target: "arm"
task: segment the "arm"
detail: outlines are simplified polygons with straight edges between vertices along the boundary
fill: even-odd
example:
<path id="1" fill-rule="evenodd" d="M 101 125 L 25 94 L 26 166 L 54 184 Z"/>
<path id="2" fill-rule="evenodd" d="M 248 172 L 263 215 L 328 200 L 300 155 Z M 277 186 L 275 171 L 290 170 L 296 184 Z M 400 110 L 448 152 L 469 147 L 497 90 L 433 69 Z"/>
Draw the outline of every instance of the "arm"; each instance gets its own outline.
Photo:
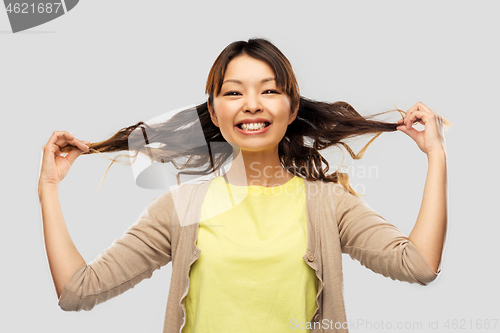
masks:
<path id="1" fill-rule="evenodd" d="M 353 259 L 357 260 L 364 266 L 377 273 L 395 280 L 427 285 L 437 278 L 438 273 L 434 272 L 413 243 L 395 226 L 389 223 L 363 200 L 350 193 L 340 185 L 336 184 L 335 206 L 342 252 L 348 254 Z"/>
<path id="2" fill-rule="evenodd" d="M 96 305 L 120 294 L 133 287 L 142 280 L 151 277 L 152 272 L 171 261 L 170 224 L 175 213 L 171 192 L 167 192 L 150 204 L 142 213 L 137 221 L 116 241 L 93 261 L 87 264 L 75 247 L 68 232 L 63 216 L 58 196 L 58 184 L 64 179 L 73 163 L 83 152 L 88 151 L 90 142 L 76 139 L 73 135 L 65 131 L 55 131 L 42 149 L 42 159 L 40 168 L 38 193 L 41 205 L 45 243 L 51 272 L 55 284 L 60 308 L 69 311 L 90 310 Z M 63 156 L 64 151 L 67 155 Z"/>
<path id="3" fill-rule="evenodd" d="M 422 151 L 427 154 L 429 161 L 429 167 L 421 209 L 418 216 L 416 224 L 409 237 L 404 236 L 396 227 L 387 223 L 383 218 L 370 208 L 361 200 L 349 193 L 341 197 L 337 206 L 340 236 L 343 250 L 353 258 L 359 260 L 362 264 L 376 272 L 392 278 L 412 283 L 416 282 L 425 285 L 433 281 L 440 273 L 439 267 L 446 231 L 447 218 L 446 187 L 446 147 L 444 133 L 445 119 L 419 101 L 406 112 L 405 118 L 398 121 L 399 125 L 396 129 L 405 133 L 411 137 Z M 418 131 L 412 127 L 414 122 L 419 122 L 425 125 L 425 131 Z"/>
<path id="4" fill-rule="evenodd" d="M 441 116 L 419 101 L 417 104 L 410 108 L 403 119 L 398 120 L 399 125 L 396 130 L 404 132 L 414 140 L 421 151 L 427 155 L 429 164 L 422 202 L 416 223 L 409 237 L 425 258 L 434 271 L 438 273 L 446 235 L 447 223 L 447 195 L 446 146 L 444 129 L 451 124 Z M 418 131 L 411 126 L 415 121 L 424 124 L 426 130 Z"/>
<path id="5" fill-rule="evenodd" d="M 435 272 L 439 272 L 439 268 L 445 240 L 447 228 L 447 183 L 446 160 L 446 155 L 444 151 L 437 150 L 431 152 L 427 155 L 429 164 L 422 202 L 415 226 L 408 237 L 418 249 Z"/>
<path id="6" fill-rule="evenodd" d="M 175 212 L 171 194 L 167 192 L 148 205 L 134 224 L 126 231 L 122 237 L 114 241 L 111 246 L 100 254 L 91 263 L 80 266 L 66 283 L 59 298 L 59 306 L 66 311 L 91 310 L 94 306 L 119 295 L 132 288 L 141 281 L 151 277 L 154 271 L 170 262 L 171 258 L 170 229 L 171 219 Z"/>
<path id="7" fill-rule="evenodd" d="M 58 186 L 49 184 L 40 184 L 39 189 L 39 197 L 41 208 L 43 227 L 43 232 L 48 260 L 51 273 L 56 289 L 58 299 L 66 282 L 76 271 L 80 267 L 85 264 L 85 261 L 76 248 L 69 234 L 65 223 L 60 204 L 58 194 Z"/>

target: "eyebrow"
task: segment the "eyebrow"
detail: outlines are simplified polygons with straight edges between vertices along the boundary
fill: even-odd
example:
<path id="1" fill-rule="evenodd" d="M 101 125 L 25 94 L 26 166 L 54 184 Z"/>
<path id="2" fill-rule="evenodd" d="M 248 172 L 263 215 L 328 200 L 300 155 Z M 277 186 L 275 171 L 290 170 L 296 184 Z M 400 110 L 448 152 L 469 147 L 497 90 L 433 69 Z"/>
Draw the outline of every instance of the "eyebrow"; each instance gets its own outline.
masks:
<path id="1" fill-rule="evenodd" d="M 243 82 L 238 80 L 232 79 L 228 79 L 226 80 L 221 84 L 223 85 L 225 83 L 231 82 L 239 84 L 243 84 Z M 273 77 L 268 77 L 270 78 L 266 78 L 262 80 L 261 79 L 261 83 L 265 83 L 266 82 L 275 80 L 275 78 Z"/>

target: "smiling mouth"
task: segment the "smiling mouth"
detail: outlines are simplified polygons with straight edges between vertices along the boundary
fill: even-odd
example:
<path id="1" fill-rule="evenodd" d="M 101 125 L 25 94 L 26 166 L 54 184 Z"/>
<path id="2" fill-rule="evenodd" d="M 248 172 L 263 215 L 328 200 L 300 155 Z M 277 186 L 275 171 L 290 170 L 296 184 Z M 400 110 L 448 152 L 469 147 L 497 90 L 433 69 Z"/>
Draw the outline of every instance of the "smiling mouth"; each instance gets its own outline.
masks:
<path id="1" fill-rule="evenodd" d="M 257 131 L 265 128 L 269 126 L 272 123 L 266 122 L 262 123 L 259 123 L 259 125 L 255 125 L 255 123 L 241 123 L 237 125 L 237 127 L 244 131 Z"/>

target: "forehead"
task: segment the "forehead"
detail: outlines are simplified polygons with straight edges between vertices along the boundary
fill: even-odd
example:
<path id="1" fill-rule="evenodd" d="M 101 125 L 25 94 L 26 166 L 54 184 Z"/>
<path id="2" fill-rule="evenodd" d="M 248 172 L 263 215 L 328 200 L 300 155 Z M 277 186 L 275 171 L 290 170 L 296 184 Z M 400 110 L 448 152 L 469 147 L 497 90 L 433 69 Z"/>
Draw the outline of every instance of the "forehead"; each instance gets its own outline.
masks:
<path id="1" fill-rule="evenodd" d="M 232 59 L 229 63 L 225 71 L 224 80 L 229 79 L 242 80 L 246 80 L 250 81 L 259 79 L 260 80 L 264 77 L 274 77 L 275 74 L 272 68 L 265 62 L 251 57 L 247 55 L 241 55 Z"/>

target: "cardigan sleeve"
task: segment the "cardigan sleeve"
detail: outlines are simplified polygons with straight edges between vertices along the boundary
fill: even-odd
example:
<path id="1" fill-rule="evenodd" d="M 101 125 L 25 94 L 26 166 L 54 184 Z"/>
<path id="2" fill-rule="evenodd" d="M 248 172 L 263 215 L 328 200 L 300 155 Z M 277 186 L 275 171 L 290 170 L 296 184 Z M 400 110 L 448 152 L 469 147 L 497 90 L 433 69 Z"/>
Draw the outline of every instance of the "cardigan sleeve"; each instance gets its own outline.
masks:
<path id="1" fill-rule="evenodd" d="M 121 294 L 130 289 L 143 280 L 151 277 L 153 272 L 171 261 L 170 227 L 172 214 L 174 210 L 170 191 L 157 198 L 145 208 L 134 224 L 127 229 L 122 237 L 114 241 L 111 246 L 96 257 L 93 261 L 78 268 L 66 283 L 60 296 L 58 304 L 64 311 L 78 311 L 82 310 L 89 311 L 97 305 Z"/>
<path id="2" fill-rule="evenodd" d="M 350 193 L 340 185 L 340 194 L 336 196 L 337 200 L 336 207 L 342 253 L 346 253 L 353 259 L 359 261 L 362 265 L 379 274 L 392 279 L 426 286 L 438 277 L 441 269 L 436 273 L 430 266 L 408 237 L 403 234 L 397 227 L 387 222 L 379 213 L 374 210 L 363 200 Z"/>

